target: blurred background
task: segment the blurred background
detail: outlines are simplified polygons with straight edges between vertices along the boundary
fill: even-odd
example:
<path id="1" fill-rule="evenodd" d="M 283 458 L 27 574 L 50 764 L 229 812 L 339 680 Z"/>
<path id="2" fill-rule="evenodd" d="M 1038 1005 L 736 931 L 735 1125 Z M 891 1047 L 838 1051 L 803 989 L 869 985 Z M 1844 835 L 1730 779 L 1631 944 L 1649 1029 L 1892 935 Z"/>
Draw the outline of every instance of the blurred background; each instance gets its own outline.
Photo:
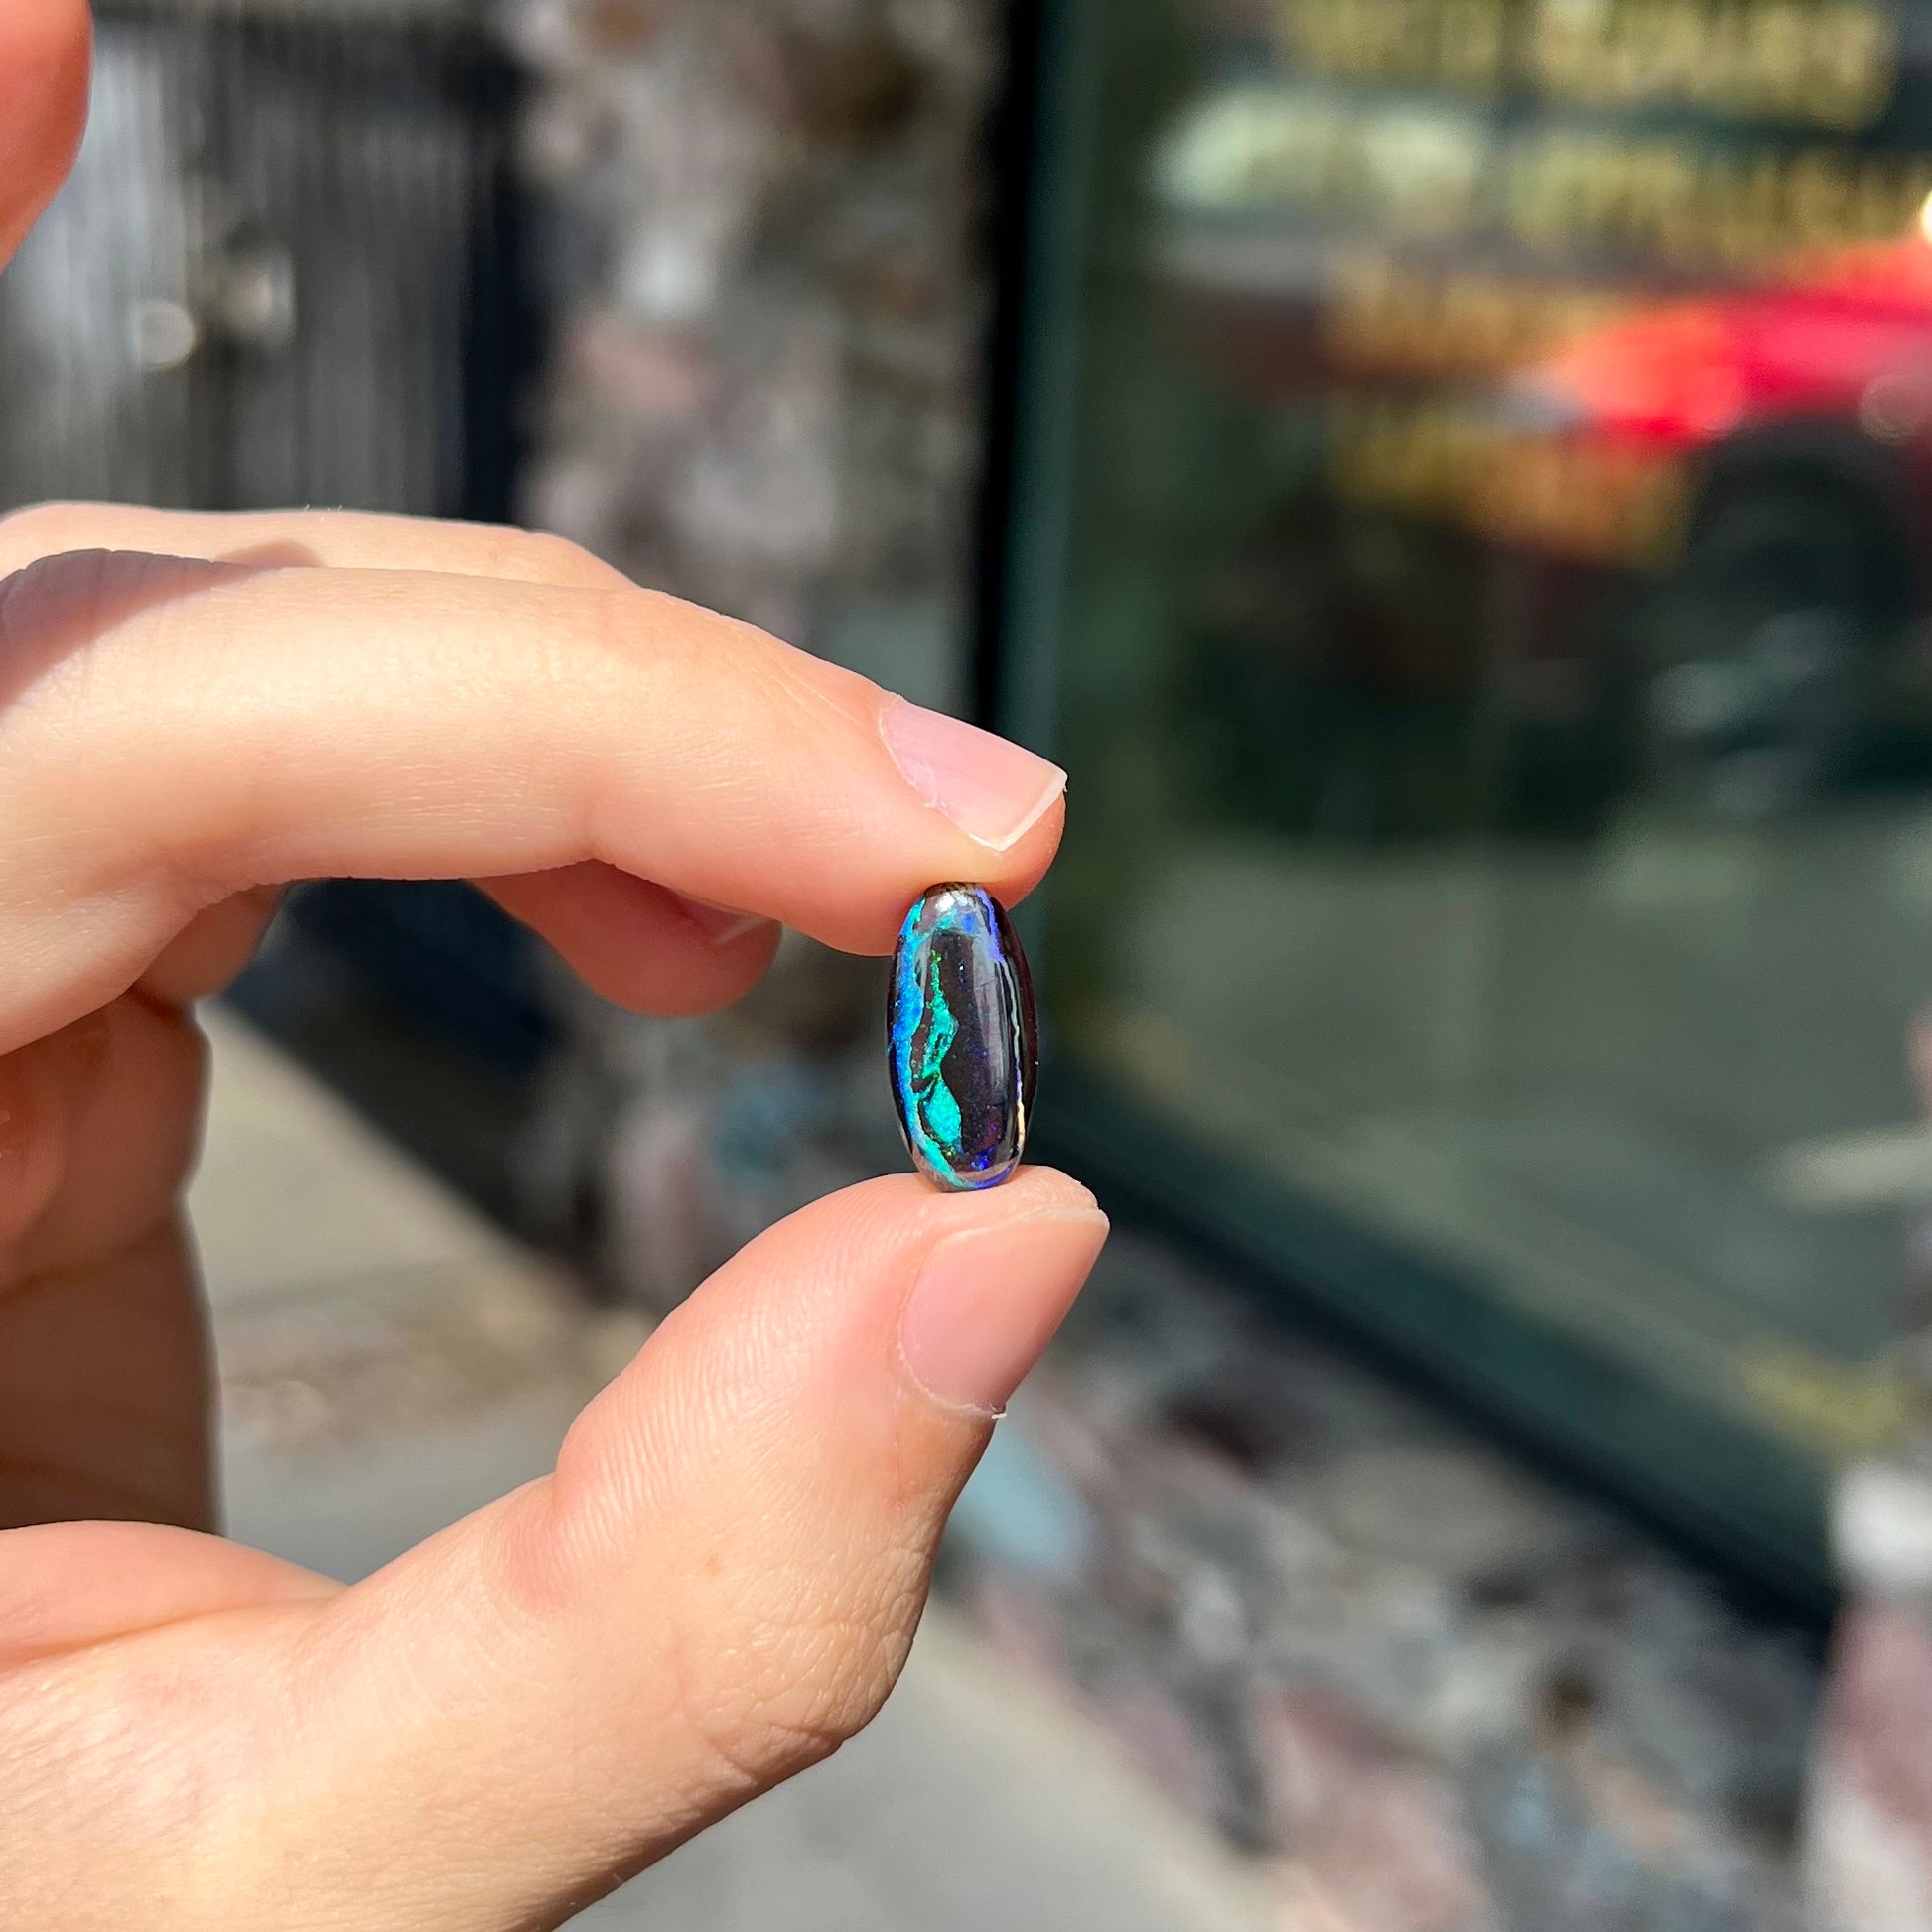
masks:
<path id="1" fill-rule="evenodd" d="M 1065 856 L 1024 915 L 1047 1031 L 1039 1150 L 1097 1184 L 1122 1233 L 966 1495 L 906 1688 L 866 1739 L 587 1915 L 585 1924 L 800 1932 L 954 1926 L 1335 1932 L 1917 1932 L 1932 1928 L 1932 15 L 1910 0 L 99 0 L 94 115 L 74 179 L 0 285 L 0 506 L 65 494 L 220 509 L 308 503 L 524 522 L 1056 757 L 1073 774 Z M 880 1055 L 881 968 L 791 942 L 754 998 L 713 1021 L 653 1024 L 601 1007 L 467 888 L 369 883 L 302 887 L 212 1028 L 216 1108 L 197 1202 L 222 1346 L 235 1531 L 347 1576 L 543 1464 L 574 1406 L 737 1244 L 825 1188 L 901 1165 Z"/>

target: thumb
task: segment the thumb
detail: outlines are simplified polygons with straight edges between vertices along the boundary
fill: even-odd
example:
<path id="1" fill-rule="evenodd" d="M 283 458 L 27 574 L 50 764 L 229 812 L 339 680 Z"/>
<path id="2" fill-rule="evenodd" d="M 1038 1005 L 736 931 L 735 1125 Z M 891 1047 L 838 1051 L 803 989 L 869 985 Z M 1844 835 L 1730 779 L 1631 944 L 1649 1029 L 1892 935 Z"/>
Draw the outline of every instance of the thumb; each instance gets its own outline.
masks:
<path id="1" fill-rule="evenodd" d="M 298 1673 L 301 1745 L 244 1839 L 277 1863 L 261 1881 L 321 1903 L 331 1926 L 516 1928 L 551 1925 L 752 1795 L 828 1753 L 870 1720 L 897 1675 L 920 1614 L 940 1528 L 1003 1404 L 1070 1307 L 1107 1233 L 1089 1194 L 1059 1174 L 1036 1170 L 985 1194 L 941 1196 L 909 1176 L 874 1182 L 816 1204 L 752 1244 L 679 1311 L 572 1429 L 554 1474 L 453 1528 L 314 1613 Z"/>
<path id="2" fill-rule="evenodd" d="M 35 0 L 35 4 L 0 6 L 0 264 L 6 260 L 65 179 L 79 141 L 86 114 L 91 37 L 87 0 Z"/>

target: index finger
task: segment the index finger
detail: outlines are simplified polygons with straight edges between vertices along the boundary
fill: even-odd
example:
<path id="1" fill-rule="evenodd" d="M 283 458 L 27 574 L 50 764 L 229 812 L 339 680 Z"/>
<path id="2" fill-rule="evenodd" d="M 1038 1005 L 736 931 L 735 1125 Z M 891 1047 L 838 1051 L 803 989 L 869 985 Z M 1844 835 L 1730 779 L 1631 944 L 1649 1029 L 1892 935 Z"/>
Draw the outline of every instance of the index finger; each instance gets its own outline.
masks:
<path id="1" fill-rule="evenodd" d="M 132 982 L 155 952 L 196 911 L 250 887 L 333 873 L 408 879 L 533 872 L 595 859 L 709 902 L 777 919 L 848 951 L 887 951 L 906 902 L 935 880 L 975 878 L 1008 901 L 1025 896 L 1048 864 L 1059 834 L 1064 775 L 1043 759 L 727 620 L 660 594 L 394 570 L 255 569 L 117 553 L 72 553 L 30 565 L 0 587 L 0 944 L 10 975 L 0 1014 L 0 1050 L 75 1017 Z"/>

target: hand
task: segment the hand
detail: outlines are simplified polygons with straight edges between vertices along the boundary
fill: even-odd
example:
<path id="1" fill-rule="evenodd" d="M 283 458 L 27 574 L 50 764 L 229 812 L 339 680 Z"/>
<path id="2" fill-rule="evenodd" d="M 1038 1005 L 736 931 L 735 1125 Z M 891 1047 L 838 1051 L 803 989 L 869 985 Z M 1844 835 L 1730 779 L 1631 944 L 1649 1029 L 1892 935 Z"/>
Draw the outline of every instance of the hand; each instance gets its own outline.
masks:
<path id="1" fill-rule="evenodd" d="M 825 1200 L 751 1245 L 675 1315 L 572 1429 L 555 1469 L 350 1588 L 211 1536 L 210 1366 L 178 1194 L 192 1158 L 203 1066 L 188 1009 L 247 959 L 282 881 L 328 873 L 475 878 L 612 998 L 683 1014 L 731 1000 L 759 977 L 784 920 L 837 947 L 884 951 L 905 902 L 933 880 L 972 876 L 1013 899 L 1045 870 L 1060 832 L 1060 778 L 1048 765 L 725 621 L 645 592 L 555 540 L 337 514 L 223 518 L 59 506 L 0 522 L 0 1918 L 42 1932 L 512 1929 L 552 1925 L 742 1800 L 835 1747 L 878 1708 L 910 1643 L 939 1527 L 1001 1405 L 1077 1293 L 1106 1229 L 1084 1189 L 1042 1171 L 987 1194 L 943 1198 L 907 1175 Z M 84 15 L 53 0 L 0 12 L 0 236 L 12 237 L 61 174 L 84 63 Z"/>

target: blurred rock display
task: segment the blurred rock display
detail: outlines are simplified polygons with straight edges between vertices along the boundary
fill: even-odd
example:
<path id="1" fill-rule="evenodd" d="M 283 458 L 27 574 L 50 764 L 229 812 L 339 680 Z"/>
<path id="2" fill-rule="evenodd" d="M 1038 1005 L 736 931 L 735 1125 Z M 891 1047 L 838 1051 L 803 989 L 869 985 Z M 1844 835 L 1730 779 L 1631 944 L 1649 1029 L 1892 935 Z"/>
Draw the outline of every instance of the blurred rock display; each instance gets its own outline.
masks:
<path id="1" fill-rule="evenodd" d="M 1832 1510 L 1834 1548 L 1846 1590 L 1846 1607 L 1837 1632 L 1809 1794 L 1805 1840 L 1805 1885 L 1811 1932 L 1932 1932 L 1932 1219 L 1922 1218 L 1908 1254 L 1897 1356 L 1915 1423 L 1887 1456 L 1853 1466 L 1840 1481 Z M 1913 1062 L 1923 1100 L 1932 1113 L 1932 1022 L 1921 1022 L 1913 1040 Z"/>
<path id="2" fill-rule="evenodd" d="M 609 1295 L 647 1312 L 666 1313 L 738 1248 L 775 1221 L 827 1192 L 903 1164 L 884 1070 L 885 962 L 850 958 L 788 934 L 771 969 L 754 993 L 725 1013 L 693 1021 L 649 1021 L 591 1000 L 557 969 L 555 1000 L 569 1020 L 520 1161 L 523 1220 L 549 1244 L 571 1250 Z"/>
<path id="3" fill-rule="evenodd" d="M 707 604 L 934 705 L 956 703 L 982 414 L 980 380 L 988 295 L 982 222 L 983 144 L 1003 34 L 1001 0 L 502 0 L 502 24 L 533 78 L 520 147 L 523 172 L 550 212 L 541 257 L 555 336 L 532 429 L 523 520 L 582 542 L 641 583 Z M 757 1229 L 826 1188 L 897 1159 L 877 1037 L 884 985 L 870 968 L 789 940 L 767 987 L 739 1016 L 661 1027 L 617 1015 L 558 985 L 566 1042 L 522 1170 L 526 1224 L 588 1253 L 616 1293 L 666 1308 Z"/>
<path id="4" fill-rule="evenodd" d="M 1107 1726 L 1171 1795 L 1252 1852 L 1271 1871 L 1285 1932 L 1797 1932 L 1793 1853 L 1817 1672 L 1803 1642 L 1740 1617 L 1682 1564 L 1318 1346 L 1274 1332 L 1229 1290 L 1154 1245 L 1119 1235 L 1051 1366 L 1025 1390 L 961 1508 L 948 1577 L 1003 1645 Z"/>
<path id="5" fill-rule="evenodd" d="M 1917 1451 L 1856 1469 L 1844 1480 L 1836 1507 L 1836 1542 L 1849 1588 L 1848 1606 L 1838 1629 L 1809 1797 L 1805 1876 L 1812 1932 L 1932 1932 L 1932 1455 L 1922 1444 Z"/>
<path id="6" fill-rule="evenodd" d="M 508 0 L 505 23 L 538 81 L 523 133 L 523 169 L 555 210 L 547 297 L 560 331 L 523 507 L 526 519 L 582 542 L 643 583 L 701 601 L 933 700 L 949 697 L 975 481 L 984 309 L 980 147 L 998 58 L 998 0 Z"/>

